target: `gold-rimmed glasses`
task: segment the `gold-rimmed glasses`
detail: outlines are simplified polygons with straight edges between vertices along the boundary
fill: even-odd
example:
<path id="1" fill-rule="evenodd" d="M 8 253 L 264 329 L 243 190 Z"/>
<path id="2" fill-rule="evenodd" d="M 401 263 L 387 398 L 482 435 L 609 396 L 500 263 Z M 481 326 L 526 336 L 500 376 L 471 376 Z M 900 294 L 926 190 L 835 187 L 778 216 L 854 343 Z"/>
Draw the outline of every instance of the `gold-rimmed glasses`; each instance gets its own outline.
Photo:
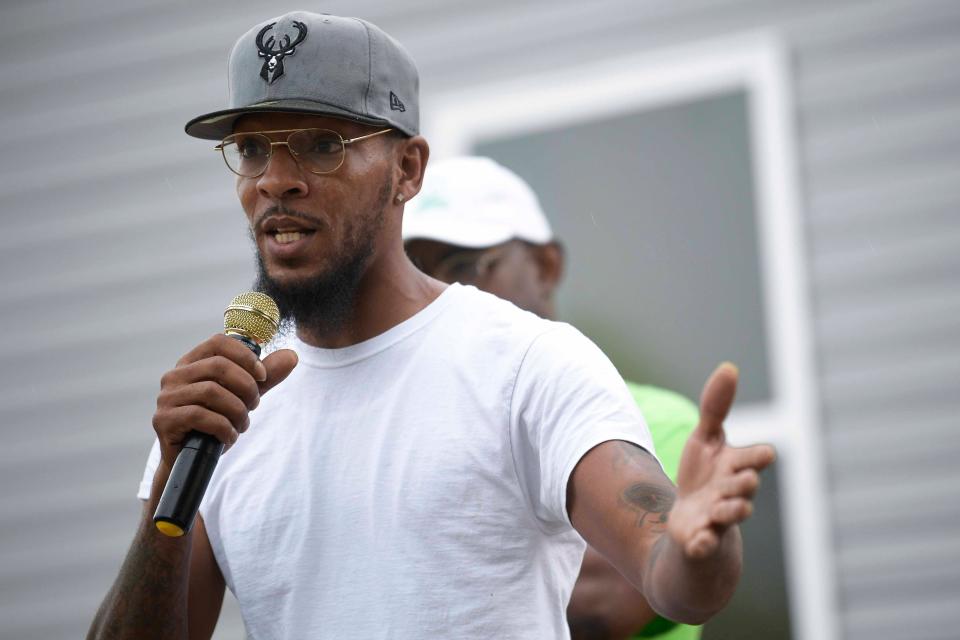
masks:
<path id="1" fill-rule="evenodd" d="M 301 167 L 315 174 L 325 174 L 334 172 L 344 163 L 345 146 L 393 131 L 388 128 L 369 134 L 345 140 L 338 132 L 326 129 L 314 128 L 235 133 L 226 137 L 215 149 L 221 152 L 225 162 L 232 172 L 242 177 L 254 178 L 262 175 L 267 168 L 275 146 L 286 146 L 291 154 Z M 285 140 L 279 141 L 272 140 L 270 135 L 287 134 Z"/>

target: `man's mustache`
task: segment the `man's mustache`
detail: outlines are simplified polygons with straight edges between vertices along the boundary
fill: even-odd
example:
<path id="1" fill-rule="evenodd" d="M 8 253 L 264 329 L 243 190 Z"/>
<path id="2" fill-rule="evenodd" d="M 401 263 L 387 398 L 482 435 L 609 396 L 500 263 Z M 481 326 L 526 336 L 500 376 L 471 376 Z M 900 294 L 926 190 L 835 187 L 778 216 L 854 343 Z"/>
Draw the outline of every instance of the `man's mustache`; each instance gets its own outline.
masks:
<path id="1" fill-rule="evenodd" d="M 315 216 L 279 205 L 273 205 L 265 210 L 253 225 L 253 229 L 259 231 L 262 227 L 270 218 L 282 216 L 301 220 L 318 229 L 328 227 L 326 221 Z"/>

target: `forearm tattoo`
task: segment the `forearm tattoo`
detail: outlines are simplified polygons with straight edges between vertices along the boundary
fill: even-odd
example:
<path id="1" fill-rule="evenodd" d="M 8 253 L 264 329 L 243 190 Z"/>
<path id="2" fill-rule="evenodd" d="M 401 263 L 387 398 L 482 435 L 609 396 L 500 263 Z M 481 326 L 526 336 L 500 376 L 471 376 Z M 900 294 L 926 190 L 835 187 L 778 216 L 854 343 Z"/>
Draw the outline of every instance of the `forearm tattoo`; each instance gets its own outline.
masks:
<path id="1" fill-rule="evenodd" d="M 675 500 L 675 492 L 673 486 L 668 483 L 645 482 L 634 483 L 623 489 L 619 496 L 620 503 L 638 514 L 636 522 L 637 528 L 648 524 L 652 533 L 661 533 L 665 531 L 667 521 Z M 638 446 L 625 442 L 620 442 L 619 450 L 620 454 L 612 465 L 616 468 L 625 466 L 650 471 L 660 472 L 657 463 L 650 454 Z"/>
<path id="2" fill-rule="evenodd" d="M 636 523 L 636 527 L 641 527 L 649 521 L 653 532 L 658 533 L 662 532 L 667 521 L 675 499 L 673 492 L 660 485 L 649 483 L 635 483 L 623 490 L 620 495 L 621 503 L 639 514 Z"/>

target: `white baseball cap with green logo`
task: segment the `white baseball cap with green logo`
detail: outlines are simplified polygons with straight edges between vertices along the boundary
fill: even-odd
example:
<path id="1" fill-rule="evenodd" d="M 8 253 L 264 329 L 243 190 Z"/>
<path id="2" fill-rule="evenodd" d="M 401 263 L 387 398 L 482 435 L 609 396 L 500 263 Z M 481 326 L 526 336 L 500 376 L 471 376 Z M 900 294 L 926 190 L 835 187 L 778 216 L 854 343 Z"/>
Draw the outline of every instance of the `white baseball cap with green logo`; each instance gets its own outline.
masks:
<path id="1" fill-rule="evenodd" d="M 407 204 L 404 212 L 402 234 L 405 242 L 417 239 L 431 240 L 461 247 L 485 248 L 516 239 L 538 244 L 550 242 L 554 237 L 536 195 L 527 183 L 509 169 L 486 157 L 452 157 L 428 164 L 420 193 Z"/>

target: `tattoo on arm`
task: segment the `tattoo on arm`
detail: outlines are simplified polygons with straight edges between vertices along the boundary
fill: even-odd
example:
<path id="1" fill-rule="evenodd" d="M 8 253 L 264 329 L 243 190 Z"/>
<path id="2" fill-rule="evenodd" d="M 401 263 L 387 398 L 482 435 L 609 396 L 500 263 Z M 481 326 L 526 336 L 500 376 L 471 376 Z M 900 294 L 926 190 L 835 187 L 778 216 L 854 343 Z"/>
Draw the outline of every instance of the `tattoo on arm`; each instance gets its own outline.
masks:
<path id="1" fill-rule="evenodd" d="M 673 486 L 668 481 L 661 483 L 645 481 L 632 483 L 619 494 L 620 503 L 639 514 L 636 523 L 637 528 L 649 524 L 651 533 L 663 533 L 671 510 L 675 500 L 675 492 Z M 613 464 L 615 468 L 624 466 L 649 472 L 660 472 L 659 466 L 651 454 L 636 445 L 621 441 L 619 449 L 620 454 Z"/>
<path id="2" fill-rule="evenodd" d="M 638 519 L 636 523 L 636 527 L 642 527 L 651 515 L 650 522 L 653 533 L 662 533 L 675 499 L 673 491 L 661 485 L 640 482 L 632 484 L 621 492 L 620 499 L 622 504 L 639 513 Z"/>

